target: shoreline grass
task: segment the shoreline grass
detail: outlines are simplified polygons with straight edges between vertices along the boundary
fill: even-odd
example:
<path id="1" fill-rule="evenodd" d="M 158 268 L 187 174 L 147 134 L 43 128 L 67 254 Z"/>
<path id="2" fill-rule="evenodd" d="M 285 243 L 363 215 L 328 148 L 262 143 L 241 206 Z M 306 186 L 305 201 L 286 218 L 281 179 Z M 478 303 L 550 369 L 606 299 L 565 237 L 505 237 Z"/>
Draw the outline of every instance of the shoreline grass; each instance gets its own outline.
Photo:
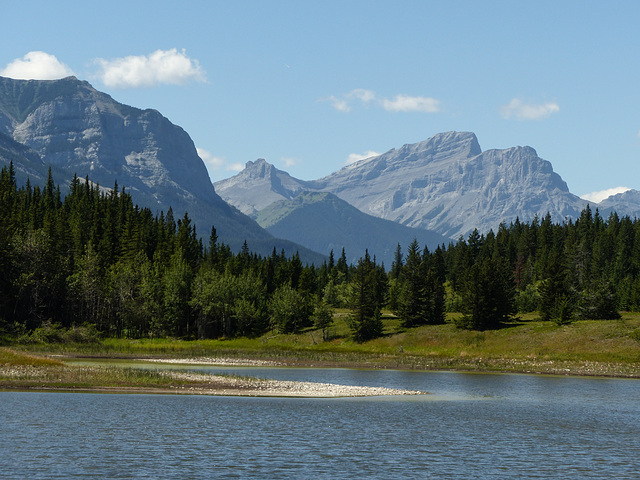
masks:
<path id="1" fill-rule="evenodd" d="M 141 339 L 110 339 L 84 344 L 32 344 L 12 346 L 13 350 L 31 358 L 60 359 L 67 357 L 128 358 L 194 358 L 198 357 L 267 360 L 290 366 L 415 369 L 426 370 L 445 370 L 611 376 L 640 378 L 640 313 L 624 313 L 620 320 L 578 321 L 566 326 L 540 321 L 537 315 L 524 315 L 502 329 L 481 332 L 456 329 L 451 315 L 447 324 L 402 330 L 398 320 L 389 314 L 385 316 L 386 335 L 363 344 L 352 341 L 342 312 L 338 312 L 330 340 L 323 343 L 321 332 L 311 329 L 291 336 L 271 332 L 257 338 L 246 338 L 211 340 Z M 141 377 L 130 382 L 154 382 Z M 0 366 L 5 362 L 6 354 L 0 354 Z"/>

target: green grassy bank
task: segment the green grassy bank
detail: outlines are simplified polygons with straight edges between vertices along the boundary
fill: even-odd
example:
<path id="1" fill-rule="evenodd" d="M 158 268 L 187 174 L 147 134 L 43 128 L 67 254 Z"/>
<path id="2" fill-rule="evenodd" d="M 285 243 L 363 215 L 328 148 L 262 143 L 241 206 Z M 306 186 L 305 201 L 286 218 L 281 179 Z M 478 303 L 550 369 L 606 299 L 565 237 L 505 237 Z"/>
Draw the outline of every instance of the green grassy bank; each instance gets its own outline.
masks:
<path id="1" fill-rule="evenodd" d="M 345 320 L 346 312 L 338 312 L 335 324 L 329 332 L 329 339 L 324 342 L 320 330 L 308 330 L 295 335 L 285 335 L 272 332 L 257 338 L 188 341 L 167 339 L 105 339 L 97 342 L 81 343 L 36 343 L 10 346 L 14 352 L 28 353 L 39 358 L 59 355 L 71 357 L 86 356 L 112 358 L 160 357 L 165 358 L 233 358 L 271 360 L 283 365 L 302 366 L 337 366 L 362 368 L 451 369 L 466 371 L 512 372 L 640 377 L 640 313 L 624 313 L 620 320 L 578 321 L 566 326 L 558 326 L 553 323 L 540 321 L 536 315 L 524 316 L 501 329 L 481 332 L 457 329 L 453 323 L 402 330 L 397 319 L 389 315 L 385 316 L 385 336 L 368 342 L 358 343 L 351 340 Z M 0 356 L 0 364 L 6 360 Z"/>
<path id="2" fill-rule="evenodd" d="M 28 390 L 32 389 L 43 390 L 65 390 L 94 391 L 98 389 L 108 390 L 143 389 L 173 389 L 192 385 L 193 382 L 181 381 L 158 372 L 129 368 L 107 367 L 80 367 L 67 365 L 62 361 L 39 355 L 29 354 L 6 347 L 0 347 L 0 389 Z"/>

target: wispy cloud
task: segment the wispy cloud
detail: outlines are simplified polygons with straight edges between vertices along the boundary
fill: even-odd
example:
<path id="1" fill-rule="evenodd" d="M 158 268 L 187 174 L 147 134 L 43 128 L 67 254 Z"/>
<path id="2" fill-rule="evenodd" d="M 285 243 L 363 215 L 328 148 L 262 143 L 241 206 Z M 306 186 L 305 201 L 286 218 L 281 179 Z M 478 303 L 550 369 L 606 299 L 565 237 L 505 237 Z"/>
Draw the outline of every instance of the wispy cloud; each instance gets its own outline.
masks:
<path id="1" fill-rule="evenodd" d="M 215 156 L 207 150 L 200 148 L 196 148 L 197 152 L 200 157 L 208 168 L 216 170 L 220 169 L 225 165 L 226 161 L 224 157 Z"/>
<path id="2" fill-rule="evenodd" d="M 163 84 L 182 85 L 191 81 L 206 82 L 206 74 L 197 60 L 188 57 L 185 50 L 179 51 L 175 48 L 168 50 L 158 50 L 148 55 L 130 56 L 108 60 L 99 58 L 95 60 L 99 70 L 97 75 L 104 85 L 114 88 L 138 88 L 151 87 Z"/>
<path id="3" fill-rule="evenodd" d="M 548 102 L 540 104 L 536 104 L 526 103 L 517 98 L 513 98 L 509 103 L 500 109 L 503 118 L 508 119 L 514 118 L 521 121 L 532 120 L 539 120 L 547 117 L 554 113 L 557 113 L 560 109 L 559 105 L 554 102 Z"/>
<path id="4" fill-rule="evenodd" d="M 440 112 L 440 102 L 436 99 L 428 97 L 419 97 L 403 95 L 397 95 L 392 99 L 382 99 L 382 105 L 385 110 L 397 112 L 412 112 L 435 113 Z"/>
<path id="5" fill-rule="evenodd" d="M 299 158 L 287 157 L 283 157 L 282 156 L 281 161 L 286 168 L 292 167 L 293 166 L 298 165 L 302 162 Z"/>
<path id="6" fill-rule="evenodd" d="M 376 100 L 376 94 L 374 91 L 366 89 L 354 89 L 344 96 L 350 100 L 356 99 L 360 101 L 364 104 L 368 104 Z"/>
<path id="7" fill-rule="evenodd" d="M 197 152 L 199 156 L 203 161 L 208 171 L 210 178 L 214 181 L 225 178 L 225 172 L 239 172 L 244 169 L 244 165 L 241 163 L 229 163 L 225 157 L 212 155 L 212 153 L 202 148 L 196 148 Z"/>
<path id="8" fill-rule="evenodd" d="M 621 186 L 603 190 L 581 195 L 580 197 L 585 200 L 592 202 L 599 203 L 611 196 L 628 191 L 631 188 Z"/>
<path id="9" fill-rule="evenodd" d="M 229 171 L 238 172 L 242 171 L 245 167 L 245 165 L 241 163 L 235 163 L 231 164 L 228 164 L 225 169 L 225 170 Z"/>
<path id="10" fill-rule="evenodd" d="M 55 56 L 41 51 L 31 51 L 21 58 L 16 59 L 9 63 L 4 69 L 0 71 L 1 76 L 18 79 L 52 80 L 74 75 L 73 71 L 66 65 L 58 60 Z"/>
<path id="11" fill-rule="evenodd" d="M 346 113 L 352 110 L 347 100 L 338 98 L 332 95 L 321 99 L 321 101 L 326 101 L 330 102 L 334 109 Z"/>
<path id="12" fill-rule="evenodd" d="M 367 107 L 372 105 L 377 106 L 391 112 L 409 112 L 436 113 L 441 111 L 440 105 L 440 101 L 432 97 L 416 96 L 411 96 L 403 94 L 399 94 L 391 98 L 379 97 L 374 91 L 366 89 L 355 89 L 339 97 L 332 95 L 320 99 L 320 101 L 327 101 L 337 110 L 346 113 L 350 112 L 355 105 L 359 104 Z"/>
<path id="13" fill-rule="evenodd" d="M 370 150 L 363 153 L 352 153 L 348 156 L 346 161 L 345 164 L 348 165 L 356 162 L 362 160 L 372 157 L 378 156 L 381 154 L 380 153 Z"/>

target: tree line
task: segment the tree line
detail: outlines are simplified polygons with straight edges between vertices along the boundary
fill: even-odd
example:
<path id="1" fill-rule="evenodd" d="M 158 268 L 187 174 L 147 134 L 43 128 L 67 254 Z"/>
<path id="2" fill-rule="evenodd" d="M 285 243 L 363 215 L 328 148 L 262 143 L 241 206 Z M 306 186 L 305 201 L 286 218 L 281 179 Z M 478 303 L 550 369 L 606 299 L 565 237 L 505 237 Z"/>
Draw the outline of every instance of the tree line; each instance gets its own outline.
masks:
<path id="1" fill-rule="evenodd" d="M 237 254 L 219 240 L 214 227 L 205 246 L 187 214 L 176 220 L 171 209 L 158 213 L 135 205 L 130 195 L 116 184 L 110 190 L 75 176 L 64 199 L 50 176 L 44 186 L 17 186 L 12 165 L 0 170 L 0 331 L 15 335 L 31 332 L 46 324 L 57 324 L 65 328 L 88 323 L 106 336 L 139 338 L 148 337 L 212 338 L 260 335 L 269 330 L 293 334 L 311 326 L 322 330 L 326 339 L 333 321 L 333 308 L 349 308 L 348 321 L 355 339 L 361 341 L 383 335 L 382 311 L 385 307 L 399 317 L 403 328 L 444 323 L 446 312 L 463 312 L 456 322 L 459 327 L 477 329 L 499 328 L 520 312 L 538 311 L 543 319 L 567 324 L 578 318 L 616 318 L 619 310 L 640 309 L 640 221 L 611 214 L 606 221 L 587 207 L 577 220 L 554 224 L 549 216 L 526 223 L 518 220 L 481 236 L 476 230 L 467 237 L 430 251 L 413 241 L 404 253 L 398 244 L 394 261 L 388 270 L 366 252 L 355 265 L 347 263 L 344 249 L 336 260 L 333 251 L 322 265 L 304 265 L 297 254 L 287 257 L 283 250 L 264 257 L 251 252 L 247 242 Z"/>

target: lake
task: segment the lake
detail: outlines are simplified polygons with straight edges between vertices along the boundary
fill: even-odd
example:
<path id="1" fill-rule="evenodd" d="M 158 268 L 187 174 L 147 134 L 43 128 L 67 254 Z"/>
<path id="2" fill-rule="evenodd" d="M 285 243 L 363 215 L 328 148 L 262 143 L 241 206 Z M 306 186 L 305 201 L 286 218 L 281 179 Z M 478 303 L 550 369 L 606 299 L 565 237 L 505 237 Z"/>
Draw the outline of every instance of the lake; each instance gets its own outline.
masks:
<path id="1" fill-rule="evenodd" d="M 113 479 L 152 478 L 208 479 L 213 478 L 266 478 L 273 479 L 432 478 L 499 479 L 512 478 L 640 478 L 640 380 L 519 375 L 505 375 L 375 370 L 201 367 L 181 367 L 200 372 L 231 373 L 281 379 L 378 386 L 429 391 L 432 395 L 325 399 L 14 392 L 0 392 L 0 478 L 13 479 L 104 478 Z"/>

